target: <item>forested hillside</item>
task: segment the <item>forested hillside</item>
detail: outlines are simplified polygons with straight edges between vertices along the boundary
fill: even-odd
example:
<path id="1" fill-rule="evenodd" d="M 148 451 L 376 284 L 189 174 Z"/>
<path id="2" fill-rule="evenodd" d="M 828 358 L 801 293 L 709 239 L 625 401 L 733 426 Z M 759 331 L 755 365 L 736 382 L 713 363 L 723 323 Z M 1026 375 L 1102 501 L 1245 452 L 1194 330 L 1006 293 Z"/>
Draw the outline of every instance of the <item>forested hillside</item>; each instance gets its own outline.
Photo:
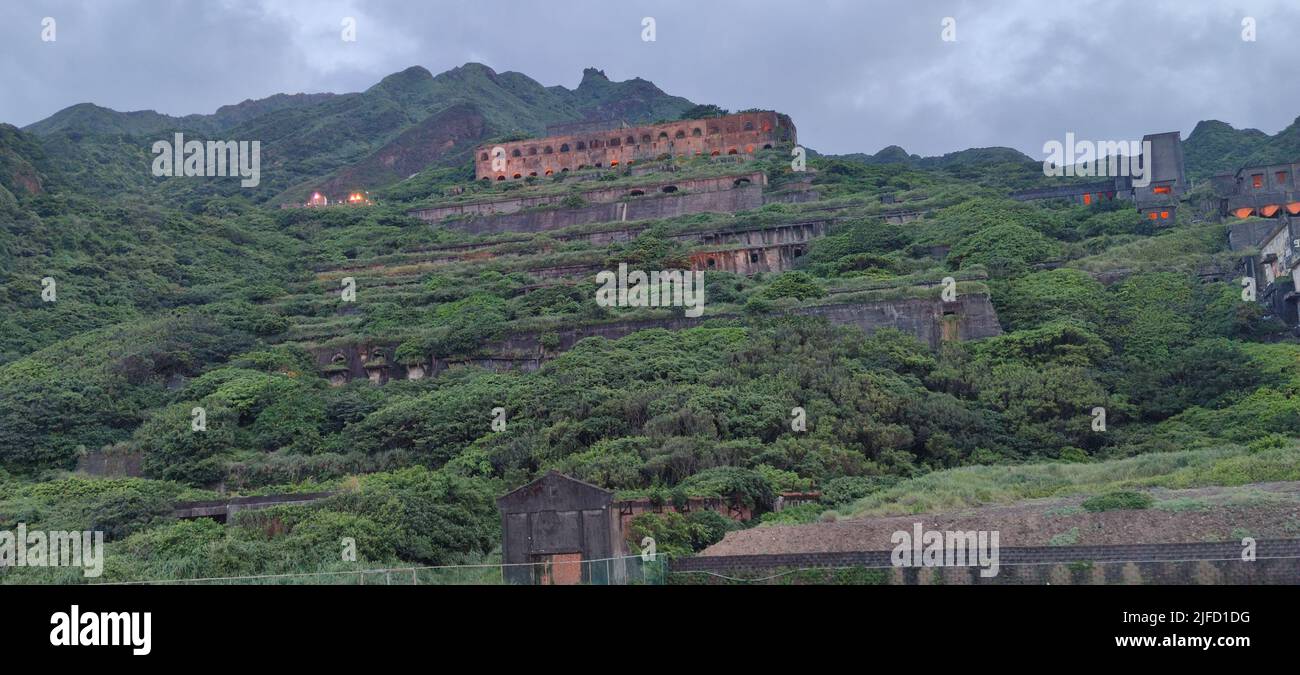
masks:
<path id="1" fill-rule="evenodd" d="M 638 122 L 675 119 L 693 106 L 641 80 L 616 83 L 589 69 L 577 90 L 544 87 L 522 75 L 470 64 L 436 76 L 415 66 L 357 94 L 281 96 L 181 119 L 77 105 L 23 131 L 0 126 L 0 528 L 105 529 L 110 541 L 106 579 L 176 578 L 331 569 L 340 537 L 354 537 L 366 561 L 440 563 L 490 559 L 500 539 L 494 498 L 552 468 L 628 496 L 735 496 L 762 515 L 781 491 L 822 490 L 824 503 L 780 517 L 802 521 L 938 471 L 963 466 L 1093 462 L 1176 450 L 1292 447 L 1300 429 L 1300 346 L 1280 321 L 1240 296 L 1224 224 L 1181 208 L 1172 224 L 1157 227 L 1122 200 L 1082 205 L 1013 202 L 1009 190 L 1044 184 L 1040 164 L 1008 149 L 989 148 L 924 159 L 893 151 L 863 157 L 810 156 L 807 174 L 794 174 L 788 147 L 760 151 L 750 160 L 706 156 L 663 160 L 660 171 L 677 179 L 762 171 L 772 195 L 810 181 L 816 200 L 767 203 L 742 213 L 701 213 L 652 221 L 631 241 L 594 242 L 595 225 L 529 235 L 477 234 L 407 215 L 415 207 L 526 195 L 563 195 L 565 209 L 586 206 L 578 191 L 647 181 L 625 167 L 500 184 L 474 181 L 469 150 L 490 138 L 541 134 L 548 123 L 615 116 Z M 752 274 L 707 271 L 705 320 L 685 330 L 646 329 L 618 339 L 592 337 L 560 351 L 548 336 L 570 327 L 680 317 L 682 310 L 598 307 L 592 276 L 545 277 L 538 270 L 568 266 L 682 268 L 702 249 L 686 234 L 767 227 L 837 214 L 825 235 L 810 241 L 790 270 Z M 839 302 L 935 298 L 950 275 L 960 293 L 989 296 L 1003 334 L 931 348 L 903 330 L 862 331 L 789 311 Z M 458 367 L 421 379 L 334 386 L 312 350 L 338 345 L 396 343 L 391 359 L 424 354 L 473 359 L 490 344 L 527 332 L 538 334 L 547 358 L 535 371 Z M 262 186 L 240 191 L 237 180 L 164 180 L 148 175 L 148 142 L 174 131 L 264 140 Z M 1188 167 L 1201 179 L 1237 157 L 1292 157 L 1289 130 L 1270 139 L 1205 121 L 1187 141 Z M 338 489 L 326 502 L 245 514 L 230 525 L 173 519 L 170 505 L 181 498 Z M 374 206 L 280 210 L 280 199 L 328 180 L 369 182 Z M 97 480 L 70 473 L 85 455 L 96 452 L 142 456 L 144 476 Z M 684 550 L 709 545 L 732 525 L 701 517 Z M 340 305 L 337 290 L 345 274 L 359 280 L 356 305 Z M 429 251 L 470 246 L 478 255 L 435 260 Z M 205 409 L 207 431 L 191 431 L 194 408 Z M 430 138 L 453 138 L 450 148 L 429 154 Z M 806 431 L 791 428 L 794 408 L 806 411 Z M 58 572 L 27 569 L 4 574 L 26 579 Z M 57 300 L 43 298 L 44 278 L 56 282 Z M 922 215 L 906 222 L 889 222 L 903 208 Z M 496 407 L 504 409 L 504 430 L 492 427 Z M 1206 267 L 1227 272 L 1206 281 Z"/>

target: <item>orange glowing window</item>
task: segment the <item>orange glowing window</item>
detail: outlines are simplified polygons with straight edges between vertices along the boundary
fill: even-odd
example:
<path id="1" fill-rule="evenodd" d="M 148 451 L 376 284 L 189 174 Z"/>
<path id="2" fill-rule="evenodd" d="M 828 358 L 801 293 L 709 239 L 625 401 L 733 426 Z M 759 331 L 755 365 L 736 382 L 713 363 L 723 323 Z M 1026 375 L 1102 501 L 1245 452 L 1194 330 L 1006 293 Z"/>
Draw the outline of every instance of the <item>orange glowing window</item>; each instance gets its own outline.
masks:
<path id="1" fill-rule="evenodd" d="M 1261 208 L 1261 214 L 1265 217 L 1272 217 L 1279 211 L 1280 207 L 1279 205 L 1267 205 Z"/>
<path id="2" fill-rule="evenodd" d="M 1252 185 L 1254 189 L 1259 189 L 1263 187 L 1263 174 L 1256 174 L 1252 176 Z"/>
<path id="3" fill-rule="evenodd" d="M 546 169 L 544 173 L 545 173 L 545 175 L 549 176 L 553 174 L 553 170 L 549 169 Z"/>
<path id="4" fill-rule="evenodd" d="M 1083 205 L 1087 205 L 1091 204 L 1092 200 L 1092 194 L 1083 194 Z"/>
<path id="5" fill-rule="evenodd" d="M 1151 220 L 1155 220 L 1158 218 L 1158 214 L 1156 212 L 1152 212 L 1148 214 L 1149 219 Z"/>
<path id="6" fill-rule="evenodd" d="M 1241 218 L 1247 218 L 1254 214 L 1254 209 L 1249 207 L 1243 207 L 1234 210 L 1233 213 L 1236 217 Z"/>
<path id="7" fill-rule="evenodd" d="M 1171 194 L 1171 187 L 1166 185 L 1161 185 L 1153 187 L 1153 193 L 1158 194 Z"/>
<path id="8" fill-rule="evenodd" d="M 754 152 L 754 146 L 749 144 L 746 148 L 746 153 L 751 154 Z"/>
<path id="9" fill-rule="evenodd" d="M 609 163 L 611 167 L 617 166 L 619 165 L 619 161 L 617 160 L 613 160 Z"/>
<path id="10" fill-rule="evenodd" d="M 1163 219 L 1168 219 L 1170 215 L 1168 211 L 1161 211 L 1160 214 L 1160 218 Z"/>
<path id="11" fill-rule="evenodd" d="M 1280 184 L 1284 184 L 1288 182 L 1288 171 L 1277 171 L 1275 175 L 1276 182 Z"/>
<path id="12" fill-rule="evenodd" d="M 361 193 L 351 193 L 348 198 L 348 201 L 354 203 L 358 202 L 363 201 L 364 197 Z"/>
<path id="13" fill-rule="evenodd" d="M 1300 215 L 1300 202 L 1291 202 L 1286 205 L 1287 211 L 1292 215 Z"/>

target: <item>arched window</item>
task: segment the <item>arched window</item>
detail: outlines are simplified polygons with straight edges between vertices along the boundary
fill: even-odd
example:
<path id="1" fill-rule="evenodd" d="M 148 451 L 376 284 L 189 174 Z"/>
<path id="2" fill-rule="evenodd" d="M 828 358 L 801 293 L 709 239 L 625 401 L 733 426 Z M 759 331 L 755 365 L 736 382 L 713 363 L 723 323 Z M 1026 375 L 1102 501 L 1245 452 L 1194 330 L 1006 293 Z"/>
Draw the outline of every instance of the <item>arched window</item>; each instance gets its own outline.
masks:
<path id="1" fill-rule="evenodd" d="M 569 168 L 566 167 L 561 169 L 561 173 L 564 173 L 569 172 Z"/>
<path id="2" fill-rule="evenodd" d="M 480 161 L 484 161 L 488 160 L 488 153 L 484 152 L 480 154 Z"/>
<path id="3" fill-rule="evenodd" d="M 528 149 L 528 154 L 529 156 L 533 156 L 537 155 L 538 151 L 536 146 L 530 146 Z"/>
<path id="4" fill-rule="evenodd" d="M 666 131 L 661 131 L 658 136 L 659 141 L 660 140 L 666 140 L 668 139 L 668 135 Z"/>
<path id="5" fill-rule="evenodd" d="M 513 157 L 521 157 L 521 153 L 519 149 L 515 148 L 514 150 L 513 148 L 512 153 L 511 153 Z"/>
<path id="6" fill-rule="evenodd" d="M 744 130 L 746 131 L 750 131 L 754 130 L 754 125 L 752 121 L 746 121 L 744 124 Z"/>
<path id="7" fill-rule="evenodd" d="M 621 140 L 617 137 L 613 137 L 608 142 L 608 146 L 612 147 L 616 147 L 620 146 Z"/>
<path id="8" fill-rule="evenodd" d="M 635 190 L 630 191 L 629 196 L 642 196 L 646 193 L 644 191 L 639 189 L 635 189 Z"/>
<path id="9" fill-rule="evenodd" d="M 661 192 L 666 193 L 674 193 L 678 191 L 677 186 L 673 185 L 667 185 L 661 188 Z"/>
<path id="10" fill-rule="evenodd" d="M 727 154 L 730 155 L 734 155 L 738 154 L 738 150 L 734 148 L 729 150 Z"/>
<path id="11" fill-rule="evenodd" d="M 649 144 L 652 140 L 651 135 L 647 133 L 642 135 L 641 142 L 644 144 Z"/>
<path id="12" fill-rule="evenodd" d="M 545 146 L 543 150 L 543 153 L 548 155 L 553 153 L 554 152 L 552 146 Z"/>
<path id="13" fill-rule="evenodd" d="M 710 156 L 715 156 L 713 157 L 719 156 L 720 152 L 717 150 L 713 150 L 710 154 Z"/>
<path id="14" fill-rule="evenodd" d="M 675 138 L 678 139 L 683 139 L 687 136 L 683 130 L 678 130 L 675 134 Z"/>
<path id="15" fill-rule="evenodd" d="M 535 172 L 530 172 L 529 175 L 531 177 L 535 177 L 538 175 L 537 172 L 533 171 Z"/>
<path id="16" fill-rule="evenodd" d="M 577 141 L 577 150 L 585 150 L 586 146 L 585 142 L 581 141 Z"/>
<path id="17" fill-rule="evenodd" d="M 496 180 L 499 181 L 503 181 L 507 178 L 503 175 L 499 175 Z"/>
<path id="18" fill-rule="evenodd" d="M 560 152 L 562 153 L 566 153 L 570 152 L 570 146 L 566 143 L 567 144 L 562 144 L 560 147 Z"/>
<path id="19" fill-rule="evenodd" d="M 630 135 L 626 137 L 625 142 L 626 145 L 634 145 L 636 142 L 635 136 Z"/>
<path id="20" fill-rule="evenodd" d="M 697 127 L 692 130 L 692 136 L 694 137 L 698 137 L 702 136 L 702 132 L 700 128 Z"/>
<path id="21" fill-rule="evenodd" d="M 763 145 L 763 149 L 772 149 L 773 146 L 769 143 Z"/>
<path id="22" fill-rule="evenodd" d="M 513 179 L 519 179 L 523 176 L 520 175 L 522 174 L 516 173 L 514 174 L 513 175 Z"/>

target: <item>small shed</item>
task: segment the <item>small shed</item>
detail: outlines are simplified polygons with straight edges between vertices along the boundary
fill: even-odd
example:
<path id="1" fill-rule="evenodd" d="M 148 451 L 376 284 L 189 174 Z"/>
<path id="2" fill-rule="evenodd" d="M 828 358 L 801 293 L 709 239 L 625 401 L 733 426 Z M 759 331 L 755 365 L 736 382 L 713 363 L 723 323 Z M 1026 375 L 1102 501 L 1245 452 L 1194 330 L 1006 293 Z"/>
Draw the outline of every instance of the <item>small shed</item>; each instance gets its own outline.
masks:
<path id="1" fill-rule="evenodd" d="M 614 493 L 551 470 L 543 476 L 499 498 L 497 502 L 502 518 L 504 578 L 507 583 L 530 584 L 622 583 L 624 574 L 622 561 L 612 560 L 627 555 L 618 511 L 612 507 Z"/>

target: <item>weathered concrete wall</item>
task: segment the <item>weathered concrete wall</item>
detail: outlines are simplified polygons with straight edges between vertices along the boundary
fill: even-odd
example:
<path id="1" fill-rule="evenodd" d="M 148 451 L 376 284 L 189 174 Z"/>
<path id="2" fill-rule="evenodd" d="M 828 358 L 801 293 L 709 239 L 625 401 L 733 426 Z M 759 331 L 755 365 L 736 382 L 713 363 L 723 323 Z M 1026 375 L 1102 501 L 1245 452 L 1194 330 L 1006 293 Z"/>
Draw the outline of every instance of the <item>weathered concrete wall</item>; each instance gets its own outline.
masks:
<path id="1" fill-rule="evenodd" d="M 418 368 L 418 377 L 412 377 L 411 368 L 391 361 L 396 343 L 368 343 L 336 348 L 317 347 L 311 350 L 323 372 L 337 357 L 346 367 L 335 384 L 366 377 L 380 384 L 389 379 L 417 379 L 437 374 L 446 368 L 469 364 L 497 370 L 534 370 L 546 360 L 573 347 L 579 340 L 597 336 L 613 340 L 644 330 L 656 328 L 679 330 L 696 326 L 710 319 L 732 319 L 736 316 L 710 316 L 695 318 L 681 316 L 668 319 L 653 319 L 573 327 L 551 331 L 558 341 L 557 347 L 548 351 L 541 348 L 541 332 L 526 332 L 512 335 L 482 346 L 483 357 L 446 359 L 432 354 Z M 1001 335 L 1001 330 L 994 308 L 986 295 L 964 294 L 955 302 L 947 303 L 935 298 L 920 298 L 867 302 L 851 302 L 795 308 L 790 314 L 822 317 L 835 325 L 854 325 L 868 334 L 889 326 L 911 334 L 935 350 L 945 340 L 968 340 Z M 386 358 L 382 378 L 375 379 L 375 368 L 366 369 L 367 360 L 373 364 L 376 352 Z"/>
<path id="2" fill-rule="evenodd" d="M 761 245 L 737 249 L 712 250 L 695 252 L 690 255 L 691 270 L 714 271 L 725 271 L 743 275 L 751 275 L 763 272 L 780 272 L 793 268 L 796 259 L 806 253 L 807 247 L 806 243 L 797 243 Z"/>
<path id="3" fill-rule="evenodd" d="M 584 134 L 557 136 L 481 146 L 475 150 L 475 178 L 501 181 L 533 176 L 542 176 L 590 167 L 610 167 L 650 161 L 662 156 L 752 154 L 761 149 L 780 143 L 797 143 L 796 130 L 789 117 L 773 112 L 752 112 L 699 120 L 689 120 L 637 127 L 612 129 Z"/>
<path id="4" fill-rule="evenodd" d="M 639 185 L 591 189 L 574 194 L 593 204 L 615 202 L 629 197 L 651 195 L 666 192 L 714 192 L 750 184 L 764 186 L 768 183 L 764 172 L 747 172 L 736 174 L 706 178 L 678 180 L 664 179 Z M 409 211 L 408 215 L 430 222 L 438 222 L 450 216 L 481 216 L 514 213 L 525 209 L 562 203 L 570 194 L 522 197 L 447 205 Z"/>
<path id="5" fill-rule="evenodd" d="M 91 451 L 78 458 L 77 471 L 88 475 L 100 477 L 138 477 L 143 475 L 142 468 L 142 452 L 115 452 Z"/>
<path id="6" fill-rule="evenodd" d="M 1067 185 L 1042 188 L 1037 188 L 1013 192 L 1009 197 L 1019 201 L 1028 201 L 1054 199 L 1064 199 L 1080 204 L 1118 198 L 1130 198 L 1131 194 L 1124 180 L 1118 178 L 1114 178 L 1109 180 L 1092 182 L 1084 184 Z"/>
<path id="7" fill-rule="evenodd" d="M 240 511 L 261 509 L 279 505 L 306 504 L 322 500 L 335 495 L 338 491 L 324 491 L 320 492 L 237 497 L 223 499 L 179 502 L 173 505 L 173 516 L 179 519 L 212 518 L 224 522 L 231 516 Z"/>
<path id="8" fill-rule="evenodd" d="M 527 211 L 448 221 L 444 224 L 449 228 L 480 235 L 507 232 L 540 232 L 584 224 L 668 218 L 706 212 L 733 212 L 754 209 L 763 205 L 762 187 L 753 183 L 727 190 L 700 193 L 648 195 L 615 202 L 591 205 L 574 209 L 550 209 Z"/>

